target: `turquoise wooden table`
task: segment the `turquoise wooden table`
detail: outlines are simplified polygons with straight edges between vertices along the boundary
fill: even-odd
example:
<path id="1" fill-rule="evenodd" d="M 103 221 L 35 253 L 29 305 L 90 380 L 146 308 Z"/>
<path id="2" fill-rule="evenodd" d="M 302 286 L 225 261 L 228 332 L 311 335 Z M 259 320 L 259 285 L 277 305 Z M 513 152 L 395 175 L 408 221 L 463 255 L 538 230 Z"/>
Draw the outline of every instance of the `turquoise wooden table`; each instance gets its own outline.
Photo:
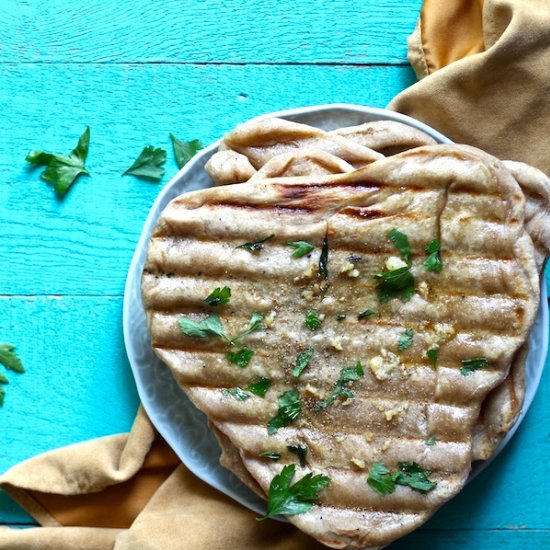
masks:
<path id="1" fill-rule="evenodd" d="M 382 107 L 398 92 L 415 81 L 406 59 L 406 37 L 413 30 L 421 0 L 238 1 L 234 0 L 137 0 L 133 2 L 38 0 L 0 0 L 0 97 L 3 111 L 0 120 L 0 340 L 15 344 L 28 372 L 11 376 L 0 418 L 0 472 L 37 453 L 68 444 L 129 429 L 139 404 L 122 339 L 121 315 L 125 275 L 146 215 L 159 190 L 177 170 L 170 151 L 169 131 L 181 139 L 215 140 L 238 123 L 264 112 L 318 103 L 347 102 Z M 550 369 L 546 369 L 536 400 L 513 440 L 495 462 L 421 529 L 391 547 L 397 549 L 550 548 L 550 519 L 548 515 Z M 88 168 L 92 176 L 81 178 L 62 201 L 25 163 L 25 156 L 33 147 L 68 153 L 87 124 L 92 128 Z M 160 185 L 120 176 L 147 143 L 169 150 L 166 175 Z M 5 495 L 0 493 L 0 523 L 22 527 L 34 522 Z"/>

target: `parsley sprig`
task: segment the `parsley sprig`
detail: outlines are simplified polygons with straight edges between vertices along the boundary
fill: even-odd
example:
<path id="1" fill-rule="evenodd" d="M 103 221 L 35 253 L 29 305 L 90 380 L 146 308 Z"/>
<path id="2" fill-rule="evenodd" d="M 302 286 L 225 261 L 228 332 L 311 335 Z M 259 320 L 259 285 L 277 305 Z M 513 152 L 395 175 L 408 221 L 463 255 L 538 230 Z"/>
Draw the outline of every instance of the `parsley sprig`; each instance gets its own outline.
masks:
<path id="1" fill-rule="evenodd" d="M 295 248 L 291 255 L 294 258 L 300 258 L 314 250 L 314 246 L 309 243 L 305 241 L 296 241 L 292 242 L 287 242 L 286 245 Z"/>
<path id="2" fill-rule="evenodd" d="M 422 469 L 416 462 L 398 462 L 399 469 L 393 473 L 382 463 L 374 462 L 370 470 L 367 482 L 376 492 L 383 496 L 393 493 L 397 485 L 407 486 L 419 492 L 426 493 L 437 487 L 437 482 L 433 482 L 429 480 L 430 471 Z"/>
<path id="3" fill-rule="evenodd" d="M 272 234 L 265 238 L 257 241 L 243 243 L 243 244 L 236 246 L 237 249 L 242 249 L 246 250 L 252 254 L 258 254 L 264 248 L 263 245 L 267 241 L 272 239 L 276 235 Z"/>
<path id="4" fill-rule="evenodd" d="M 462 365 L 460 371 L 463 376 L 467 376 L 478 370 L 487 368 L 489 365 L 488 359 L 485 357 L 477 357 L 479 358 L 466 359 L 461 361 Z"/>
<path id="5" fill-rule="evenodd" d="M 423 264 L 426 270 L 430 272 L 440 272 L 442 268 L 442 265 L 440 249 L 441 249 L 440 243 L 437 239 L 433 239 L 425 248 L 426 253 L 429 254 Z"/>
<path id="6" fill-rule="evenodd" d="M 411 252 L 409 241 L 407 236 L 403 233 L 394 228 L 388 232 L 388 237 L 399 251 L 403 259 L 409 267 L 411 264 L 411 260 L 410 256 Z"/>
<path id="7" fill-rule="evenodd" d="M 308 449 L 307 446 L 299 445 L 288 445 L 287 447 L 288 451 L 294 454 L 298 457 L 300 465 L 303 469 L 306 465 L 306 461 Z"/>
<path id="8" fill-rule="evenodd" d="M 364 376 L 364 370 L 359 360 L 354 367 L 346 367 L 342 369 L 338 380 L 334 388 L 329 396 L 326 400 L 318 402 L 315 406 L 314 411 L 320 411 L 326 409 L 334 403 L 336 399 L 340 397 L 353 398 L 353 394 L 347 386 L 347 384 L 358 380 Z"/>
<path id="9" fill-rule="evenodd" d="M 204 147 L 202 143 L 197 139 L 189 141 L 182 141 L 178 139 L 171 133 L 169 133 L 172 143 L 174 155 L 177 166 L 181 169 L 198 151 Z"/>
<path id="10" fill-rule="evenodd" d="M 377 280 L 376 289 L 378 296 L 379 302 L 383 304 L 394 298 L 400 298 L 405 303 L 409 301 L 414 293 L 415 289 L 415 279 L 408 267 L 403 267 L 398 269 L 377 274 L 373 277 Z"/>
<path id="11" fill-rule="evenodd" d="M 253 350 L 244 347 L 234 352 L 231 351 L 226 354 L 226 357 L 231 363 L 235 364 L 241 368 L 246 368 L 250 362 L 252 357 L 254 354 Z"/>
<path id="12" fill-rule="evenodd" d="M 310 362 L 314 352 L 313 348 L 309 348 L 298 354 L 296 360 L 295 365 L 292 369 L 291 373 L 293 377 L 299 377 L 307 366 L 308 366 Z"/>
<path id="13" fill-rule="evenodd" d="M 267 512 L 265 515 L 257 519 L 262 520 L 278 515 L 295 515 L 304 513 L 308 511 L 312 508 L 313 504 L 319 497 L 320 492 L 328 486 L 331 481 L 329 477 L 321 474 L 315 475 L 312 472 L 307 474 L 294 484 L 291 483 L 296 471 L 296 465 L 285 465 L 280 474 L 276 475 L 271 481 L 268 493 Z"/>
<path id="14" fill-rule="evenodd" d="M 218 287 L 207 296 L 203 301 L 208 304 L 212 306 L 225 305 L 230 301 L 231 293 L 231 289 L 225 285 L 223 288 Z"/>
<path id="15" fill-rule="evenodd" d="M 277 433 L 278 429 L 295 422 L 300 415 L 302 410 L 302 406 L 298 391 L 295 389 L 291 389 L 280 396 L 278 400 L 278 410 L 277 415 L 269 420 L 267 425 L 269 436 Z"/>
<path id="16" fill-rule="evenodd" d="M 261 377 L 257 382 L 252 383 L 248 386 L 248 390 L 252 393 L 264 399 L 266 393 L 271 385 L 271 380 L 267 378 Z"/>
<path id="17" fill-rule="evenodd" d="M 311 309 L 307 311 L 304 322 L 306 327 L 310 330 L 313 331 L 317 330 L 321 325 L 322 321 L 316 310 Z"/>
<path id="18" fill-rule="evenodd" d="M 24 373 L 25 371 L 20 358 L 15 351 L 15 346 L 7 343 L 0 343 L 0 363 L 8 370 L 20 374 Z M 7 376 L 0 372 L 0 384 L 5 385 L 9 383 Z M 3 406 L 5 393 L 4 387 L 0 386 L 0 406 Z"/>
<path id="19" fill-rule="evenodd" d="M 403 351 L 411 347 L 411 346 L 413 342 L 414 333 L 412 329 L 406 329 L 400 336 L 399 338 L 398 345 L 400 351 Z"/>
<path id="20" fill-rule="evenodd" d="M 157 182 L 161 180 L 165 172 L 164 168 L 162 166 L 166 160 L 166 151 L 161 148 L 156 148 L 151 145 L 147 145 L 141 152 L 135 161 L 128 169 L 123 172 L 123 175 L 132 175 L 141 179 Z"/>

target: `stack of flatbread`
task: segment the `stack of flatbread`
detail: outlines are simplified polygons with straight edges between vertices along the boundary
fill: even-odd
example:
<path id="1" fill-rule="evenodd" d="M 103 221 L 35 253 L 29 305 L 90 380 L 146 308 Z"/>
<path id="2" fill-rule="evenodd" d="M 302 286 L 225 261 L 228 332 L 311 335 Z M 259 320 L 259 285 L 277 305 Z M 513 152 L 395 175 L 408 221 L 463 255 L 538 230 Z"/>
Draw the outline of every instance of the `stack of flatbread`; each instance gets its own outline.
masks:
<path id="1" fill-rule="evenodd" d="M 170 368 L 192 402 L 206 414 L 223 450 L 221 462 L 268 502 L 268 516 L 282 514 L 304 531 L 332 548 L 381 548 L 419 526 L 465 485 L 473 461 L 488 458 L 519 416 L 525 390 L 526 342 L 539 305 L 539 277 L 550 246 L 550 181 L 542 172 L 521 163 L 501 161 L 475 148 L 459 145 L 438 145 L 426 134 L 397 122 L 379 121 L 329 132 L 281 119 L 257 119 L 240 126 L 226 136 L 206 167 L 216 187 L 186 194 L 172 201 L 162 214 L 152 235 L 143 277 L 143 294 L 154 351 Z"/>

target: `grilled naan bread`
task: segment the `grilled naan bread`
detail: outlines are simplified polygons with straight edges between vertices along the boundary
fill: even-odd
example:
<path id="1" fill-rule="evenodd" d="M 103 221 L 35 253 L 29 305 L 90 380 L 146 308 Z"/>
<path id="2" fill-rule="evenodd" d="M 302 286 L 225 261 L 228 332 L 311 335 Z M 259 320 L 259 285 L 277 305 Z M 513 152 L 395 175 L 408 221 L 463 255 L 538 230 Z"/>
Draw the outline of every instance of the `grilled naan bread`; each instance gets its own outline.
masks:
<path id="1" fill-rule="evenodd" d="M 505 380 L 533 322 L 538 304 L 538 275 L 534 246 L 524 227 L 524 197 L 516 181 L 502 163 L 480 151 L 450 146 L 427 146 L 374 162 L 362 169 L 339 176 L 271 179 L 189 193 L 171 202 L 162 215 L 151 240 L 143 278 L 143 293 L 154 350 L 172 370 L 179 383 L 233 452 L 233 470 L 243 469 L 242 479 L 265 497 L 273 477 L 296 458 L 286 450 L 288 444 L 308 446 L 307 462 L 300 475 L 310 472 L 327 474 L 332 481 L 312 510 L 288 519 L 325 544 L 335 548 L 380 548 L 417 527 L 463 486 L 470 470 L 473 430 L 485 397 Z M 214 310 L 202 301 L 215 287 L 231 287 L 231 302 L 216 308 L 226 333 L 233 336 L 246 327 L 253 311 L 265 315 L 264 330 L 246 335 L 240 343 L 255 351 L 249 366 L 242 369 L 225 359 L 230 346 L 218 337 L 185 336 L 177 324 L 182 317 L 202 321 Z M 386 235 L 395 228 L 409 236 L 416 293 L 405 304 L 398 298 L 379 305 L 373 275 L 386 272 L 399 254 Z M 366 481 L 374 463 L 382 463 L 393 472 L 402 461 L 417 461 L 438 485 L 426 495 L 400 485 L 392 495 L 380 496 Z M 266 425 L 277 413 L 279 397 L 294 387 L 298 392 L 303 409 L 296 421 L 269 436 Z M 315 410 L 335 386 L 343 368 L 355 365 L 360 360 L 365 374 L 352 384 L 353 397 L 339 398 L 324 410 Z M 424 270 L 425 247 L 433 238 L 442 241 L 443 270 L 438 274 Z M 252 395 L 243 402 L 226 390 L 247 387 L 262 376 L 272 381 L 264 398 Z M 308 348 L 315 350 L 309 365 L 298 379 L 289 375 L 298 354 Z M 295 260 L 286 242 L 305 240 L 317 247 L 309 255 Z M 328 240 L 328 277 L 319 276 L 317 267 L 325 236 Z M 324 319 L 314 332 L 303 325 L 306 312 L 312 308 Z M 488 365 L 469 374 L 461 361 L 482 357 Z M 236 246 L 269 238 L 257 255 Z M 413 331 L 412 347 L 400 351 L 398 342 L 406 329 Z M 277 464 L 259 456 L 264 451 L 281 451 L 282 458 Z M 425 354 L 436 345 L 439 351 L 436 369 L 431 366 Z M 358 313 L 373 308 L 378 313 L 358 321 Z M 435 437 L 436 445 L 425 443 Z"/>

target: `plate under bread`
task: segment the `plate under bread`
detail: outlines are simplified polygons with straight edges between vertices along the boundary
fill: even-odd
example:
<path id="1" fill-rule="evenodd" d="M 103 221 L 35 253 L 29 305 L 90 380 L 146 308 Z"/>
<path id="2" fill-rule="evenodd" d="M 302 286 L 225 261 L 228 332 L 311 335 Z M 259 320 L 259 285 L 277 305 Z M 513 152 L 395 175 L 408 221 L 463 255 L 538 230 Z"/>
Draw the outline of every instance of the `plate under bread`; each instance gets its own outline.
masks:
<path id="1" fill-rule="evenodd" d="M 151 348 L 146 318 L 141 296 L 141 278 L 150 235 L 161 212 L 171 200 L 183 193 L 213 186 L 212 182 L 203 167 L 218 148 L 220 142 L 216 142 L 201 151 L 183 168 L 172 179 L 162 190 L 153 205 L 146 220 L 130 266 L 125 288 L 123 312 L 123 325 L 125 346 L 141 401 L 153 424 L 187 467 L 202 480 L 254 511 L 263 514 L 265 503 L 237 478 L 219 464 L 220 449 L 216 439 L 207 426 L 207 419 L 187 398 L 174 379 L 169 369 L 156 357 Z M 391 120 L 403 123 L 423 131 L 440 143 L 453 143 L 448 138 L 426 125 L 409 117 L 387 110 L 347 104 L 331 104 L 294 109 L 267 114 L 262 117 L 279 117 L 328 130 L 379 120 Z M 521 423 L 535 395 L 544 367 L 548 346 L 548 305 L 544 277 L 541 283 L 541 306 L 529 339 L 529 352 L 525 367 L 526 394 L 522 410 L 515 424 L 488 460 L 475 462 L 468 481 L 475 477 L 501 452 Z"/>

